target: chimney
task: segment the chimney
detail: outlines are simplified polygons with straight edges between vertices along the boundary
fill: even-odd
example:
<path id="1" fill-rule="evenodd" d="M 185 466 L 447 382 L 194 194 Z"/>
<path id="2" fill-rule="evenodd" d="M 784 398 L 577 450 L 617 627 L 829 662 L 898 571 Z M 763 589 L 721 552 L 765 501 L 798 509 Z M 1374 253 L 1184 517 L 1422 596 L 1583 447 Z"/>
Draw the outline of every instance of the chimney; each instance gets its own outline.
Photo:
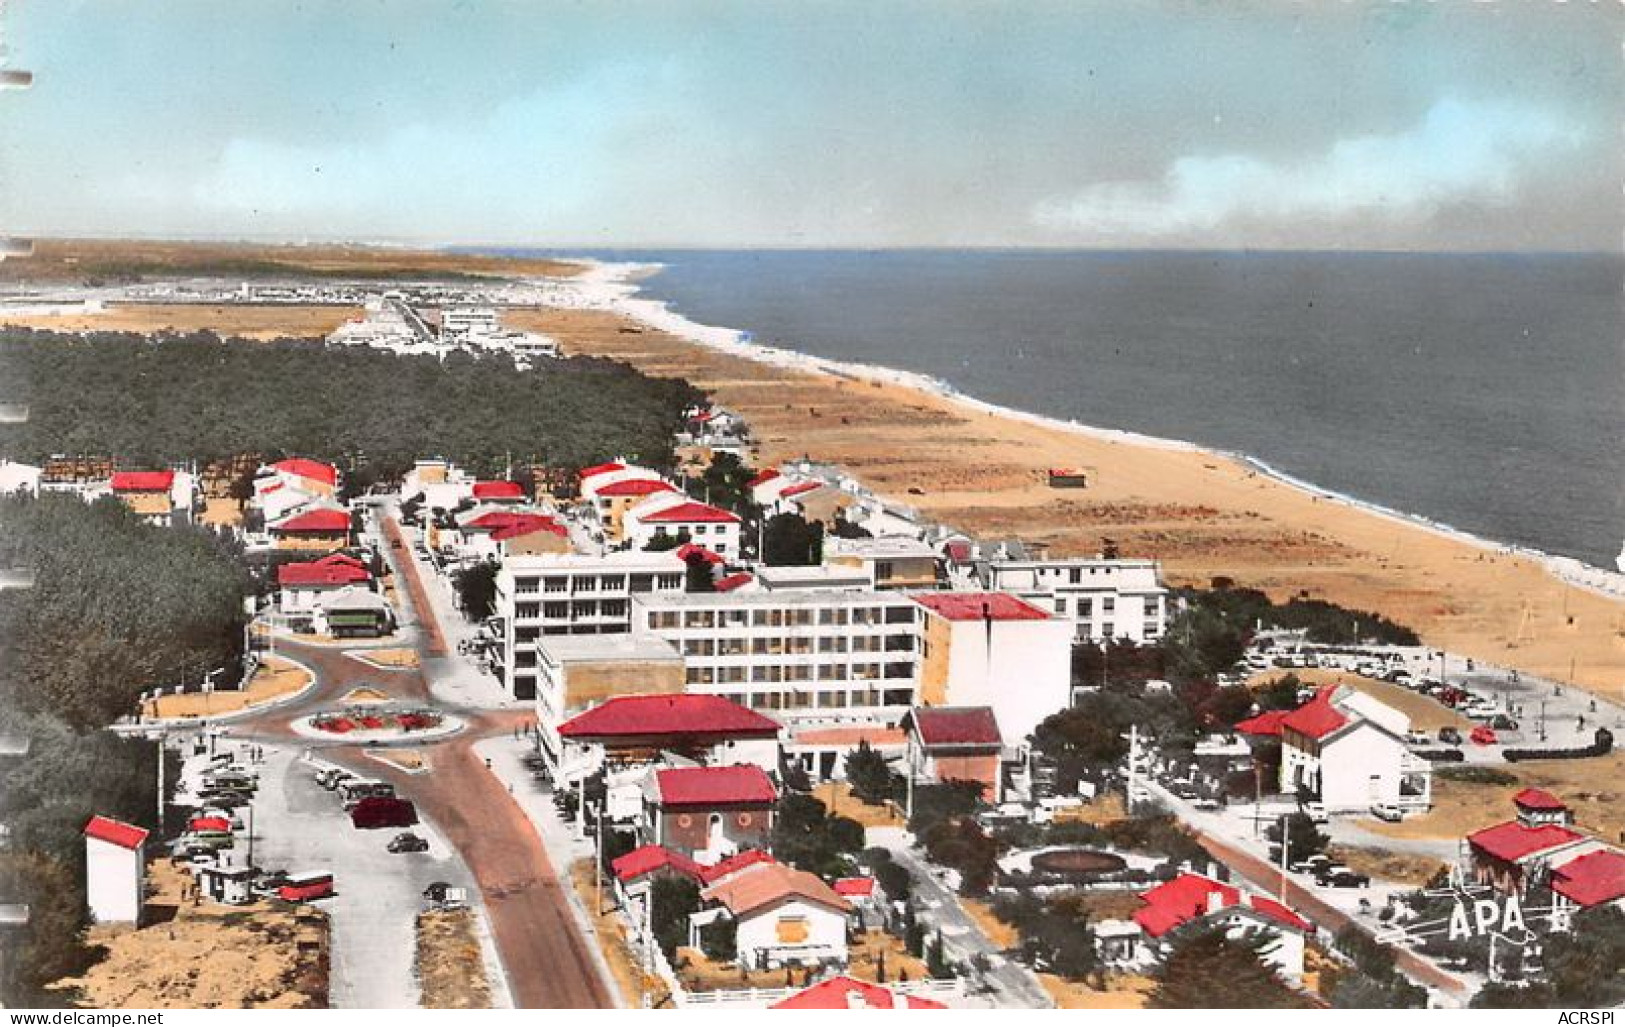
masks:
<path id="1" fill-rule="evenodd" d="M 909 1001 L 908 996 L 896 990 L 888 989 L 892 1001 L 891 1008 L 899 1010 L 905 1010 L 909 1008 Z"/>
<path id="2" fill-rule="evenodd" d="M 850 988 L 846 993 L 846 1008 L 854 1010 L 867 1010 L 869 1006 L 862 991 L 858 988 Z"/>
<path id="3" fill-rule="evenodd" d="M 1217 913 L 1224 909 L 1225 905 L 1223 893 L 1216 888 L 1209 891 L 1207 895 L 1207 913 L 1212 914 Z"/>

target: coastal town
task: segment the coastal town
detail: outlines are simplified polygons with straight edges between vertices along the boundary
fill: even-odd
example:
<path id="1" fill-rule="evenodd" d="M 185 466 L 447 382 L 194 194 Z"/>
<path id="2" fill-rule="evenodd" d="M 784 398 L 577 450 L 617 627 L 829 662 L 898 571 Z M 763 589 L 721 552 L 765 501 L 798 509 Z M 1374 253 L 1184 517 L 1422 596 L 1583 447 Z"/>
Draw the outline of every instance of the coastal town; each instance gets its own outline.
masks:
<path id="1" fill-rule="evenodd" d="M 1625 824 L 1619 794 L 1621 575 L 1567 567 L 1306 491 L 1210 452 L 1028 421 L 876 371 L 791 359 L 734 333 L 679 324 L 606 265 L 504 262 L 397 251 L 206 247 L 46 243 L 0 262 L 0 358 L 19 369 L 0 396 L 0 609 L 7 627 L 0 898 L 5 1004 L 97 1007 L 835 1009 L 1438 1008 L 1617 1005 L 1625 919 Z M 268 376 L 283 358 L 311 368 L 306 386 L 280 388 Z"/>

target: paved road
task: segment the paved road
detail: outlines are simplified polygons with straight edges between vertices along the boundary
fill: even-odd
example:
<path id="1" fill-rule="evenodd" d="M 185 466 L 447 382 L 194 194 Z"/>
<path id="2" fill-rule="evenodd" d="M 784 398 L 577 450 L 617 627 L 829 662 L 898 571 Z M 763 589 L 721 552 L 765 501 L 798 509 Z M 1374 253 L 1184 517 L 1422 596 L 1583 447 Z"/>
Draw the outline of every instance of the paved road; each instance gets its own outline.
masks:
<path id="1" fill-rule="evenodd" d="M 871 828 L 868 832 L 868 844 L 878 844 L 888 849 L 898 863 L 908 869 L 913 878 L 913 901 L 924 910 L 921 918 L 941 931 L 946 945 L 960 958 L 968 960 L 980 954 L 991 967 L 985 977 L 995 986 L 1000 1006 L 1032 1009 L 1053 1008 L 1053 1001 L 1030 969 L 1005 955 L 982 931 L 964 910 L 957 895 L 932 873 L 932 869 L 908 844 L 909 838 L 901 828 Z"/>
<path id="2" fill-rule="evenodd" d="M 428 745 L 431 773 L 411 776 L 364 757 L 358 746 L 341 741 L 314 744 L 293 734 L 289 722 L 334 704 L 351 689 L 365 683 L 379 685 L 398 698 L 433 702 L 424 674 L 418 670 L 381 671 L 346 656 L 339 649 L 279 640 L 277 651 L 308 666 L 317 676 L 317 685 L 297 701 L 235 724 L 233 736 L 319 749 L 321 756 L 370 776 L 391 779 L 460 854 L 481 891 L 515 1005 L 524 1008 L 609 1008 L 615 1005 L 613 993 L 600 976 L 588 940 L 579 932 L 558 878 L 531 823 L 472 748 L 479 739 L 511 733 L 516 724 L 530 720 L 529 712 L 437 705 L 466 719 L 467 729 L 450 739 Z M 424 663 L 445 658 L 445 645 L 414 560 L 395 560 L 403 602 L 413 605 L 403 624 L 416 622 L 417 646 Z M 391 520 L 385 523 L 385 537 L 399 538 L 399 527 Z"/>

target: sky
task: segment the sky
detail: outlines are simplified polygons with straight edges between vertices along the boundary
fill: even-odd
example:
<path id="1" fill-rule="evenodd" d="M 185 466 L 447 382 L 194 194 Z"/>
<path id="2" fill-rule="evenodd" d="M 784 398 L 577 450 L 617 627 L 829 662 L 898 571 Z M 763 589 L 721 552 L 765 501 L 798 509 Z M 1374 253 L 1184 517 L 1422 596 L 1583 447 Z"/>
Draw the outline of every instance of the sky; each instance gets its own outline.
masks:
<path id="1" fill-rule="evenodd" d="M 1617 251 L 1622 247 L 1622 5 L 1616 2 L 1386 3 L 1113 0 L 1031 3 L 958 0 L 863 2 L 528 0 L 0 0 L 1 60 L 36 74 L 32 89 L 0 91 L 0 231 L 13 234 L 390 241 L 553 247 L 1041 247 Z"/>

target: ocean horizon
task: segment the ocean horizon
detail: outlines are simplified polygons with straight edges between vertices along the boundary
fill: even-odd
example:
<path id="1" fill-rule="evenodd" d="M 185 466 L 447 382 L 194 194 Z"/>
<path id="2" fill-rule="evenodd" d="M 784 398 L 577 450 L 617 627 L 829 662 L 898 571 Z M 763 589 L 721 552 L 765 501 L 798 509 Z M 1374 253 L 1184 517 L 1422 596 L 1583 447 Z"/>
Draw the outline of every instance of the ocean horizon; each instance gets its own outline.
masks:
<path id="1" fill-rule="evenodd" d="M 1175 439 L 1254 458 L 1286 477 L 1484 537 L 1611 569 L 1625 532 L 1625 348 L 1624 256 L 1592 253 L 1498 253 L 975 250 L 502 250 L 660 265 L 659 272 L 640 281 L 641 294 L 700 324 L 750 332 L 754 342 L 810 355 L 924 374 L 978 400 L 1093 427 Z"/>

